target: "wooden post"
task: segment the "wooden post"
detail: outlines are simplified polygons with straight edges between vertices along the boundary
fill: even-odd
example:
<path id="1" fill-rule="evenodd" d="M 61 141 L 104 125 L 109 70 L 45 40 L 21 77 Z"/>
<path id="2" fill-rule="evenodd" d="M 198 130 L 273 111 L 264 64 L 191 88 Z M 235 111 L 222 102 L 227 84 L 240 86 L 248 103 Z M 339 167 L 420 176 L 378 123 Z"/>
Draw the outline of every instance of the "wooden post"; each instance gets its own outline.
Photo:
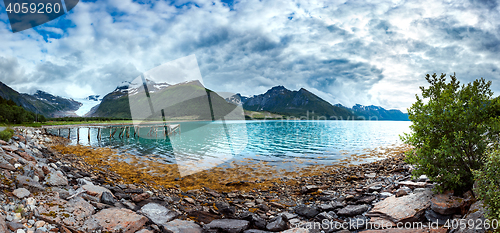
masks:
<path id="1" fill-rule="evenodd" d="M 58 131 L 58 135 L 60 138 L 61 132 L 60 134 L 61 131 L 59 127 Z"/>
<path id="2" fill-rule="evenodd" d="M 90 136 L 90 126 L 88 129 L 88 142 L 90 146 L 91 137 Z"/>
<path id="3" fill-rule="evenodd" d="M 79 128 L 77 128 L 77 144 L 79 144 Z"/>
<path id="4" fill-rule="evenodd" d="M 70 136 L 71 128 L 68 128 L 68 137 L 66 138 L 70 139 Z"/>
<path id="5" fill-rule="evenodd" d="M 100 140 L 100 134 L 101 136 L 100 128 L 98 128 L 98 130 L 97 139 Z"/>

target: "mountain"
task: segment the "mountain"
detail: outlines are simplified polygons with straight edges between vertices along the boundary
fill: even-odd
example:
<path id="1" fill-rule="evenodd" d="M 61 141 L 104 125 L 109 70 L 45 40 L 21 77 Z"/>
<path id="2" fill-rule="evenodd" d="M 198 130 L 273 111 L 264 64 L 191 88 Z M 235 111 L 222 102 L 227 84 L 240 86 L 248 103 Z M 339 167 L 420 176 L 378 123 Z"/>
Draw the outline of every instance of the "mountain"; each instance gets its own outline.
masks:
<path id="1" fill-rule="evenodd" d="M 74 100 L 52 95 L 48 93 L 39 90 L 32 95 L 23 93 L 19 93 L 1 82 L 0 83 L 0 97 L 10 100 L 14 101 L 18 105 L 29 111 L 49 117 L 75 116 L 74 111 L 80 108 L 81 104 L 80 102 Z"/>
<path id="2" fill-rule="evenodd" d="M 297 91 L 291 91 L 282 86 L 275 86 L 266 92 L 266 93 L 246 98 L 241 98 L 241 101 L 245 110 L 254 111 L 264 111 L 302 118 L 313 119 L 317 119 L 317 117 L 323 117 L 327 119 L 336 119 L 340 120 L 355 119 L 358 117 L 345 107 L 335 106 L 324 100 L 314 94 L 303 88 Z"/>
<path id="3" fill-rule="evenodd" d="M 25 94 L 21 94 L 24 98 L 34 106 L 35 106 L 39 113 L 49 117 L 54 117 L 77 116 L 73 113 L 79 109 L 82 104 L 79 102 L 72 99 L 68 99 L 50 94 L 46 92 L 38 90 L 33 95 Z"/>
<path id="4" fill-rule="evenodd" d="M 353 113 L 357 115 L 363 119 L 370 120 L 386 120 L 405 121 L 409 121 L 408 114 L 404 113 L 399 110 L 391 109 L 393 110 L 387 110 L 379 106 L 369 105 L 371 106 L 364 106 L 359 104 L 355 104 L 351 109 Z"/>
<path id="5" fill-rule="evenodd" d="M 216 93 L 207 89 L 200 83 L 196 81 L 177 84 L 173 85 L 165 83 L 157 83 L 147 80 L 147 87 L 149 94 L 149 98 L 145 93 L 144 85 L 134 85 L 129 83 L 129 86 L 120 85 L 112 92 L 105 96 L 99 106 L 92 110 L 90 116 L 124 118 L 130 118 L 156 120 L 162 120 L 163 115 L 168 119 L 179 119 L 206 120 L 219 119 L 224 116 L 227 120 L 238 117 L 230 114 L 237 106 L 227 102 Z M 157 109 L 151 114 L 152 109 Z M 163 113 L 159 110 L 163 109 Z"/>

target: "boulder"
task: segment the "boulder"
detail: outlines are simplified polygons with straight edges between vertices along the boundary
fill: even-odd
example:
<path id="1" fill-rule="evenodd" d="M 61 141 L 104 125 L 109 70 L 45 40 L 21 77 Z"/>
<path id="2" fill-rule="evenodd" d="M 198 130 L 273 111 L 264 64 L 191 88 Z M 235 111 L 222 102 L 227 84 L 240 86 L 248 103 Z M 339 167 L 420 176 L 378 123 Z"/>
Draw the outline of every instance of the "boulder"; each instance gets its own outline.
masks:
<path id="1" fill-rule="evenodd" d="M 130 210 L 123 208 L 108 208 L 110 209 L 105 209 L 92 216 L 86 220 L 84 225 L 79 229 L 85 232 L 90 232 L 100 228 L 107 232 L 118 233 L 133 233 L 141 229 L 148 220 L 145 216 L 140 215 Z"/>
<path id="2" fill-rule="evenodd" d="M 153 222 L 158 225 L 163 225 L 170 221 L 179 215 L 178 214 L 178 213 L 174 211 L 170 210 L 163 206 L 156 203 L 148 203 L 141 208 L 139 212 L 149 218 Z"/>
<path id="3" fill-rule="evenodd" d="M 202 229 L 199 225 L 192 221 L 182 220 L 176 219 L 174 220 L 169 222 L 163 225 L 163 226 L 167 232 L 172 233 L 202 233 Z"/>
<path id="4" fill-rule="evenodd" d="M 0 168 L 3 169 L 9 170 L 11 171 L 15 170 L 15 167 L 13 165 L 3 158 L 0 158 Z"/>
<path id="5" fill-rule="evenodd" d="M 365 204 L 363 205 L 349 205 L 341 209 L 337 212 L 338 215 L 347 216 L 355 216 L 363 213 L 367 211 L 370 207 L 369 205 Z"/>
<path id="6" fill-rule="evenodd" d="M 281 215 L 278 215 L 278 216 L 270 220 L 271 221 L 267 224 L 266 229 L 273 232 L 286 230 L 288 228 L 287 224 L 287 220 L 285 216 Z"/>
<path id="7" fill-rule="evenodd" d="M 21 199 L 30 195 L 31 194 L 28 189 L 22 188 L 20 188 L 13 191 L 13 193 L 14 195 L 20 199 Z"/>
<path id="8" fill-rule="evenodd" d="M 472 226 L 473 225 L 468 225 L 469 221 L 474 224 L 478 224 L 479 222 L 484 223 L 486 219 L 484 215 L 485 214 L 485 210 L 484 205 L 482 201 L 478 201 L 473 204 L 470 207 L 469 211 L 464 218 L 463 222 L 467 223 L 467 227 L 463 228 L 459 228 L 455 231 L 453 232 L 458 233 L 482 233 L 487 232 L 487 229 L 486 229 L 483 224 L 481 228 L 476 225 Z"/>
<path id="9" fill-rule="evenodd" d="M 203 228 L 206 231 L 215 230 L 219 230 L 223 232 L 232 233 L 238 233 L 242 232 L 248 228 L 250 223 L 249 222 L 245 220 L 227 219 L 217 219 L 215 220 L 214 220 L 208 224 L 204 225 Z"/>
<path id="10" fill-rule="evenodd" d="M 36 217 L 45 221 L 50 222 L 54 222 L 58 224 L 67 226 L 76 227 L 82 226 L 87 218 L 91 216 L 94 212 L 93 206 L 80 197 L 75 197 L 68 201 L 60 199 L 56 194 L 57 193 L 52 193 L 52 195 L 40 195 L 36 197 L 38 203 L 40 203 L 34 212 Z"/>
<path id="11" fill-rule="evenodd" d="M 45 188 L 38 182 L 27 176 L 20 175 L 16 177 L 17 188 L 25 188 L 31 192 L 41 192 L 45 190 Z"/>
<path id="12" fill-rule="evenodd" d="M 116 202 L 116 200 L 114 196 L 109 192 L 103 192 L 101 195 L 100 202 L 106 204 L 110 205 L 114 205 Z"/>
<path id="13" fill-rule="evenodd" d="M 370 210 L 365 216 L 372 217 L 378 217 L 387 219 L 395 223 L 400 222 L 413 222 L 417 221 L 422 216 L 424 212 L 430 205 L 430 200 L 432 197 L 432 191 L 429 189 L 423 192 L 410 194 L 405 196 L 399 197 L 392 196 L 387 198 L 382 201 L 375 204 L 372 210 Z"/>
<path id="14" fill-rule="evenodd" d="M 449 220 L 452 218 L 452 215 L 442 215 L 438 213 L 437 213 L 431 209 L 429 209 L 425 211 L 425 216 L 428 221 L 433 223 L 438 222 L 439 225 L 443 225 Z"/>
<path id="15" fill-rule="evenodd" d="M 48 175 L 47 175 L 45 179 L 48 185 L 53 186 L 63 186 L 68 185 L 68 181 L 61 171 L 50 171 L 52 172 Z"/>
<path id="16" fill-rule="evenodd" d="M 266 229 L 267 222 L 258 215 L 254 213 L 247 211 L 239 215 L 239 219 L 245 220 L 249 221 L 252 227 L 259 229 Z M 284 217 L 288 219 L 285 214 Z"/>
<path id="17" fill-rule="evenodd" d="M 6 224 L 4 215 L 1 215 L 0 213 L 0 232 L 8 232 L 7 228 L 7 224 Z"/>
<path id="18" fill-rule="evenodd" d="M 97 198 L 100 198 L 103 192 L 107 192 L 111 193 L 112 192 L 108 189 L 100 186 L 90 184 L 86 184 L 82 186 L 83 189 L 90 192 L 97 193 Z"/>
<path id="19" fill-rule="evenodd" d="M 300 205 L 294 208 L 295 213 L 301 216 L 308 218 L 312 218 L 319 214 L 319 210 L 316 207 L 312 206 Z"/>
<path id="20" fill-rule="evenodd" d="M 468 203 L 462 198 L 445 194 L 439 194 L 434 196 L 431 200 L 431 209 L 435 212 L 442 215 L 451 215 L 460 213 L 462 208 L 465 208 L 462 206 Z"/>

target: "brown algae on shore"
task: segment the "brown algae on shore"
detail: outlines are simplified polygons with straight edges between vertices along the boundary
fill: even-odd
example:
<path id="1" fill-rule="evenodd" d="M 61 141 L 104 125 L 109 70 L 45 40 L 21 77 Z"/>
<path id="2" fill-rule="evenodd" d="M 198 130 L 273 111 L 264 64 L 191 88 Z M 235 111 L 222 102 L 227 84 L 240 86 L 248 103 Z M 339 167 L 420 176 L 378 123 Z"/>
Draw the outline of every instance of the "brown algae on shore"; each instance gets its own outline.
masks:
<path id="1" fill-rule="evenodd" d="M 287 179 L 283 181 L 282 177 L 292 178 L 317 175 L 334 172 L 340 167 L 350 167 L 360 163 L 373 161 L 397 155 L 410 149 L 408 145 L 398 145 L 383 149 L 379 148 L 371 150 L 367 150 L 362 154 L 347 156 L 333 164 L 327 165 L 311 165 L 307 166 L 301 165 L 300 159 L 287 162 L 294 166 L 292 170 L 279 168 L 264 162 L 255 162 L 248 160 L 236 163 L 232 162 L 227 166 L 210 168 L 181 178 L 177 164 L 167 164 L 154 156 L 136 156 L 116 151 L 110 148 L 97 148 L 85 146 L 74 146 L 59 144 L 51 147 L 63 155 L 74 155 L 80 158 L 95 169 L 106 174 L 110 171 L 119 175 L 124 180 L 118 180 L 125 183 L 146 185 L 157 189 L 166 188 L 179 188 L 184 191 L 200 189 L 204 187 L 223 192 L 240 191 L 265 190 L 277 184 L 294 185 L 297 181 L 293 179 Z M 109 182 L 115 182 L 107 177 L 102 177 Z"/>

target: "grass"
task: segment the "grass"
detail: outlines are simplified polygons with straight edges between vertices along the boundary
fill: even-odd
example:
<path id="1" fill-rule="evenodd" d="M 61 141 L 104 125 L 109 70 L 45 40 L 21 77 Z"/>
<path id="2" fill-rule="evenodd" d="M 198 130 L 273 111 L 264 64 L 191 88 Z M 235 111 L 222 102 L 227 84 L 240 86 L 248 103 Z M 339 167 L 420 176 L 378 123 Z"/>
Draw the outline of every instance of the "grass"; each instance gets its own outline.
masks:
<path id="1" fill-rule="evenodd" d="M 14 130 L 12 128 L 8 128 L 0 132 L 0 139 L 4 141 L 9 141 L 12 137 L 14 134 Z"/>

